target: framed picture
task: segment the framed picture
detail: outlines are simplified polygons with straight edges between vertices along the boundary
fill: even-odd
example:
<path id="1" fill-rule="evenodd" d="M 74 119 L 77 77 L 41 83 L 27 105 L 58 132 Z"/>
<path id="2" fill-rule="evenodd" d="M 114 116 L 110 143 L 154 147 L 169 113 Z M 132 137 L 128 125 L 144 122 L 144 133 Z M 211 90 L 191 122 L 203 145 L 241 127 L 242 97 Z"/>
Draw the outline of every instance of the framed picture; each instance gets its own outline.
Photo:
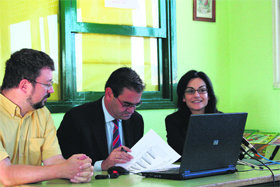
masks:
<path id="1" fill-rule="evenodd" d="M 193 0 L 193 20 L 198 21 L 204 21 L 211 22 L 215 22 L 215 0 Z"/>

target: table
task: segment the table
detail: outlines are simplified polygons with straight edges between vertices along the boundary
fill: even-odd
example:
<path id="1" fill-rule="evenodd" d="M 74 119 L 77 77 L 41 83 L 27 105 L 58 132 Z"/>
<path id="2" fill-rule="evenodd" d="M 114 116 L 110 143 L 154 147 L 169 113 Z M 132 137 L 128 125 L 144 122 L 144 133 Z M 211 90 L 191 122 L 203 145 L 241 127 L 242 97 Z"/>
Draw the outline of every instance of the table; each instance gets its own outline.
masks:
<path id="1" fill-rule="evenodd" d="M 178 181 L 176 180 L 159 179 L 149 178 L 145 178 L 141 176 L 132 174 L 128 175 L 123 175 L 116 179 L 107 179 L 95 180 L 94 177 L 90 183 L 80 184 L 72 184 L 67 180 L 59 179 L 41 182 L 39 183 L 24 185 L 27 186 L 66 186 L 99 187 L 153 187 L 164 187 L 195 186 L 242 186 L 260 184 L 264 185 L 264 183 L 272 183 L 272 178 L 271 173 L 268 169 L 260 170 L 251 170 L 251 167 L 238 165 L 237 168 L 239 172 L 228 174 L 213 176 Z M 274 175 L 277 182 L 277 186 L 279 186 L 280 176 L 280 165 L 274 165 L 270 166 L 273 170 Z M 107 174 L 104 171 L 103 174 Z M 100 172 L 95 174 L 101 174 Z"/>

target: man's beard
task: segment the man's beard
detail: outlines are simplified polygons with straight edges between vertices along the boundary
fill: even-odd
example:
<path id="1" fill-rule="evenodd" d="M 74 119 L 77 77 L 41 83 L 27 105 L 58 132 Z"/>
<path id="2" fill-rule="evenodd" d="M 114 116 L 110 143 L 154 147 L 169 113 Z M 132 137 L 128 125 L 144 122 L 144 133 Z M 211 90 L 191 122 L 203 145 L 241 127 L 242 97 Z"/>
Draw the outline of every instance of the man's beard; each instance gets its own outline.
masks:
<path id="1" fill-rule="evenodd" d="M 49 97 L 50 97 L 50 93 L 48 93 L 41 101 L 34 104 L 31 102 L 31 98 L 28 98 L 29 102 L 31 105 L 33 109 L 38 109 L 44 107 L 45 103 L 44 101 L 43 103 L 43 100 Z"/>

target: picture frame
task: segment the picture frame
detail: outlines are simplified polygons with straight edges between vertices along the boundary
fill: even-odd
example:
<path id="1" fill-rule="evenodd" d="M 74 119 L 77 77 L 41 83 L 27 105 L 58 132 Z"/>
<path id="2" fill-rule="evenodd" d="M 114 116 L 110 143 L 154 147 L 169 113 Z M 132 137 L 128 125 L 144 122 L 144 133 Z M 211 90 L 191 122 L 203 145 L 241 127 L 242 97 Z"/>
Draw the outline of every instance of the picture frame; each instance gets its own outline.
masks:
<path id="1" fill-rule="evenodd" d="M 216 21 L 215 6 L 215 0 L 193 0 L 193 19 L 194 21 L 198 21 L 215 22 Z"/>

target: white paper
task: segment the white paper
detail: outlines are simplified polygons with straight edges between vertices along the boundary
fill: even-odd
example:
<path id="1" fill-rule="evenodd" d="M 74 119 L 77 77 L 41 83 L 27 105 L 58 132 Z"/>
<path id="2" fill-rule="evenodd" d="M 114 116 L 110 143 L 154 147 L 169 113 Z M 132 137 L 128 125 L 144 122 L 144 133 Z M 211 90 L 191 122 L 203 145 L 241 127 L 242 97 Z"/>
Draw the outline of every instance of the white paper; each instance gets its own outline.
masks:
<path id="1" fill-rule="evenodd" d="M 132 173 L 137 173 L 141 172 L 146 171 L 156 170 L 164 168 L 169 168 L 172 164 L 173 163 L 178 160 L 181 156 L 175 151 L 158 135 L 152 130 L 151 130 L 143 136 L 131 149 L 133 151 L 128 154 L 130 154 L 134 157 L 130 162 L 123 164 L 118 164 L 118 166 L 120 166 L 126 169 Z"/>

